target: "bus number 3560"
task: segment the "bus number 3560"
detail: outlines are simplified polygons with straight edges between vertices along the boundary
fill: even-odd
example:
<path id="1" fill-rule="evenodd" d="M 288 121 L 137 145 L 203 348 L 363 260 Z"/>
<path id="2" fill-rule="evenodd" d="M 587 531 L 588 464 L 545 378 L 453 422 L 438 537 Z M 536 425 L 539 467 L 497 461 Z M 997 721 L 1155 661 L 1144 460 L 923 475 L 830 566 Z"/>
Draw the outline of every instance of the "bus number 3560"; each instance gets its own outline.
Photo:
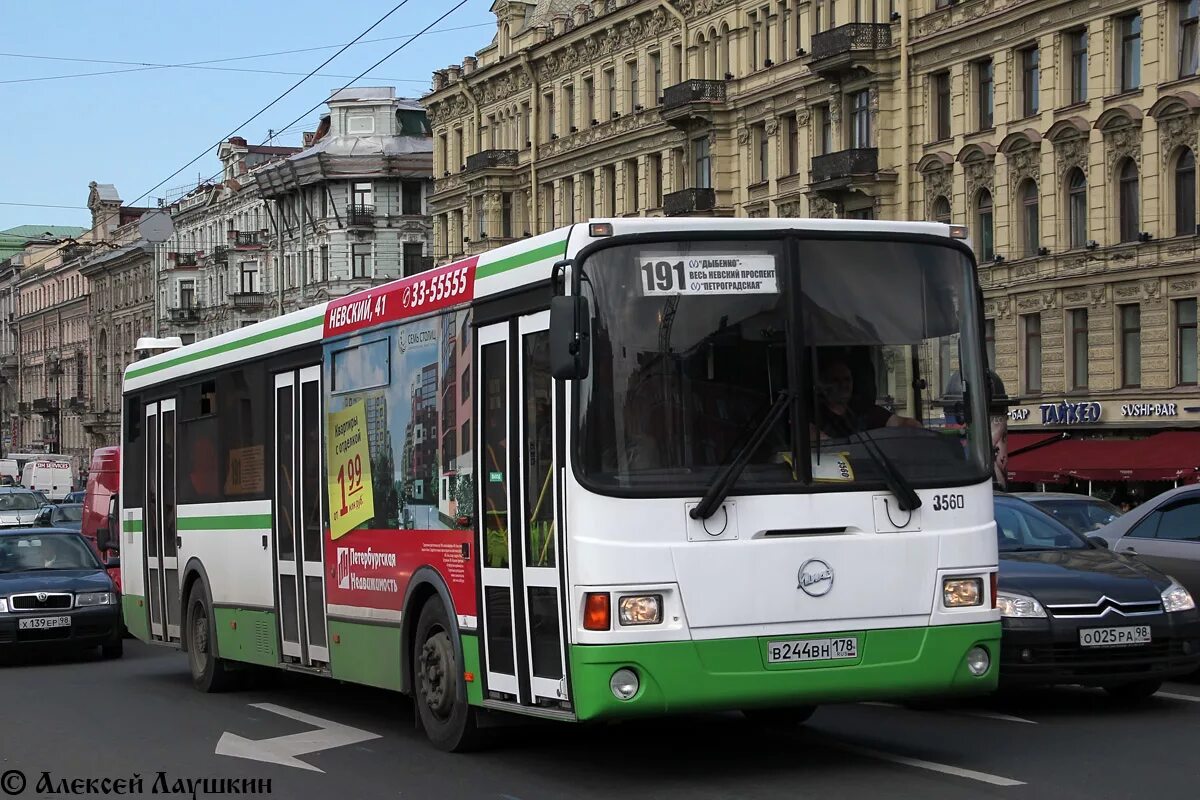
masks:
<path id="1" fill-rule="evenodd" d="M 933 501 L 933 511 L 960 510 L 965 508 L 965 499 L 963 494 L 939 494 L 934 496 Z"/>

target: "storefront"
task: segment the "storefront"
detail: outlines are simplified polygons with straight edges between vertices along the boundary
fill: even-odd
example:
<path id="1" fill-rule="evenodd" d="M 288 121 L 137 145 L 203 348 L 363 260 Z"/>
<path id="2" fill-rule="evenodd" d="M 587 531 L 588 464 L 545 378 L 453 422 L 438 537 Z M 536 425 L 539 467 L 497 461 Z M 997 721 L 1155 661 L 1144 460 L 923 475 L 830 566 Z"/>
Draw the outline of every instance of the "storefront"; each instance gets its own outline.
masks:
<path id="1" fill-rule="evenodd" d="M 1189 398 L 1159 398 L 1124 402 L 1082 398 L 1075 400 L 1012 406 L 1008 413 L 1010 430 L 1006 471 L 1010 490 L 1049 490 L 1090 494 L 1118 503 L 1136 504 L 1177 485 L 1200 482 L 1200 400 Z"/>

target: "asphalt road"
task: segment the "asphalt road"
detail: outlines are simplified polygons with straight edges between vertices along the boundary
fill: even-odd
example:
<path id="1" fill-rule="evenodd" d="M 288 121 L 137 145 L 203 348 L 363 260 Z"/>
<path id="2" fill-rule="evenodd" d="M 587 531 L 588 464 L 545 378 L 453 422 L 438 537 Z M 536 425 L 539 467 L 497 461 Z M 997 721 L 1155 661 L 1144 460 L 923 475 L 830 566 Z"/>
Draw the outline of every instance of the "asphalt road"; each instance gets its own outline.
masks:
<path id="1" fill-rule="evenodd" d="M 1200 782 L 1195 747 L 1200 731 L 1200 683 L 1172 683 L 1144 706 L 1122 707 L 1097 690 L 1065 689 L 919 710 L 872 704 L 823 707 L 795 733 L 767 733 L 732 714 L 604 727 L 580 727 L 549 723 L 522 724 L 497 730 L 490 751 L 453 756 L 432 749 L 414 727 L 411 703 L 399 695 L 300 676 L 269 673 L 245 691 L 207 696 L 192 690 L 183 654 L 127 640 L 125 659 L 40 657 L 0 666 L 0 798 L 131 796 L 90 792 L 82 781 L 71 794 L 37 791 L 45 771 L 57 789 L 64 781 L 141 776 L 143 793 L 132 796 L 188 797 L 187 780 L 270 779 L 270 797 L 352 800 L 375 798 L 490 798 L 505 800 L 552 798 L 874 798 L 1051 797 L 1066 800 L 1196 796 Z M 223 737 L 234 750 L 284 735 L 302 751 L 306 733 L 332 723 L 349 744 L 299 755 L 293 767 L 216 753 Z M 10 794 L 19 784 L 12 771 L 24 776 L 24 792 Z M 197 797 L 226 796 L 199 791 Z"/>

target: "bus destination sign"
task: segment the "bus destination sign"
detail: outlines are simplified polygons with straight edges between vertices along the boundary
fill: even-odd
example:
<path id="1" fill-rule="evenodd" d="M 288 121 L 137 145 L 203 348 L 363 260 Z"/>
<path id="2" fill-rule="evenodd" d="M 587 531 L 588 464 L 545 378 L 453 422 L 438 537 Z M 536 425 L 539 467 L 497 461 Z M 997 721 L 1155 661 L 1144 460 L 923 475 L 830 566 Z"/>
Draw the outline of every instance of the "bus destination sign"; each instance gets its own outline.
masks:
<path id="1" fill-rule="evenodd" d="M 478 258 L 472 257 L 333 301 L 327 306 L 323 334 L 328 337 L 354 332 L 385 323 L 417 316 L 471 300 L 474 292 L 475 269 Z"/>

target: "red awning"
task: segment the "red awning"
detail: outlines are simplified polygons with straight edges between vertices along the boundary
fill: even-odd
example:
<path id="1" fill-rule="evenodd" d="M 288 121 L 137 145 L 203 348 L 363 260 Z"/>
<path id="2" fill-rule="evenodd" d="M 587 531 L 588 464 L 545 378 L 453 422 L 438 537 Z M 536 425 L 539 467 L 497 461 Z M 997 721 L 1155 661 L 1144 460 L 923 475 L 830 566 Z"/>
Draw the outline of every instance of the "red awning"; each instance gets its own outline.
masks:
<path id="1" fill-rule="evenodd" d="M 1010 432 L 1007 437 L 1007 449 L 1010 456 L 1045 444 L 1054 441 L 1064 439 L 1064 433 L 1030 432 L 1020 432 L 1016 433 Z"/>
<path id="2" fill-rule="evenodd" d="M 1007 471 L 1010 481 L 1025 483 L 1068 483 L 1071 479 L 1108 481 L 1178 481 L 1191 484 L 1200 480 L 1200 431 L 1168 431 L 1139 440 L 1115 439 L 1065 440 L 1010 455 Z"/>

